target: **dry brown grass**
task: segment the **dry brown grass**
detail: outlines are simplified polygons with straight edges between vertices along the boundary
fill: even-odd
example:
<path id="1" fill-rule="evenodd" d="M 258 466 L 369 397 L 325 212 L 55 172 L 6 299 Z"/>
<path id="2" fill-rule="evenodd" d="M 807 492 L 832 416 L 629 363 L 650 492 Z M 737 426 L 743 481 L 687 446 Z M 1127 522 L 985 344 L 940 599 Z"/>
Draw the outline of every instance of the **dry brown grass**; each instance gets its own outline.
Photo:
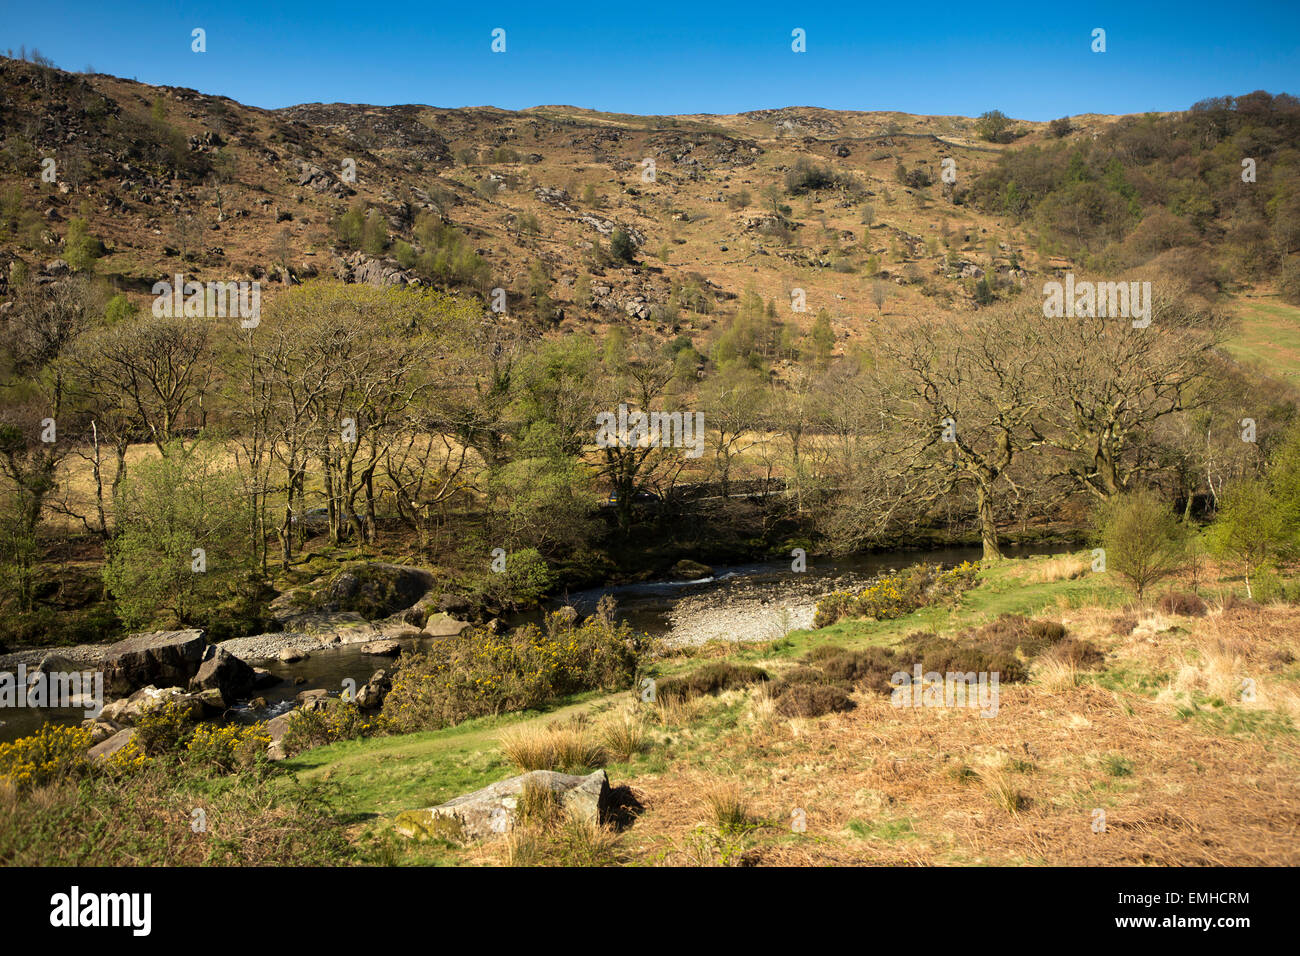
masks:
<path id="1" fill-rule="evenodd" d="M 1051 583 L 1056 581 L 1077 579 L 1090 571 L 1090 563 L 1082 558 L 1074 555 L 1062 555 L 1028 562 L 1020 578 L 1027 583 L 1032 584 Z"/>
<path id="2" fill-rule="evenodd" d="M 894 708 L 885 696 L 856 694 L 857 709 L 812 720 L 764 720 L 764 700 L 752 689 L 749 719 L 693 746 L 673 746 L 667 768 L 637 774 L 629 781 L 652 799 L 625 839 L 634 861 L 690 865 L 717 861 L 717 845 L 701 842 L 700 821 L 715 821 L 719 773 L 744 782 L 745 811 L 756 819 L 787 820 L 795 807 L 805 810 L 808 831 L 795 840 L 782 826 L 760 829 L 742 855 L 750 865 L 951 864 L 1154 865 L 1297 865 L 1300 859 L 1300 742 L 1294 732 L 1230 733 L 1205 721 L 1180 716 L 1173 702 L 1157 694 L 1101 686 L 1089 671 L 1036 673 L 1032 683 L 1002 686 L 998 717 L 985 720 L 975 710 Z M 1276 607 L 1173 621 L 1147 614 L 1133 636 L 1110 635 L 1114 611 L 1082 610 L 1068 616 L 1071 633 L 1096 642 L 1107 654 L 1107 667 L 1166 673 L 1203 689 L 1228 685 L 1246 671 L 1257 676 L 1258 697 L 1252 705 L 1227 697 L 1232 714 L 1264 708 L 1290 715 L 1297 686 L 1293 664 L 1300 640 L 1300 607 Z M 1105 809 L 1107 830 L 1092 833 L 1092 811 Z"/>
<path id="3" fill-rule="evenodd" d="M 501 734 L 500 747 L 504 756 L 522 772 L 538 770 L 554 770 L 569 773 L 583 773 L 591 771 L 605 763 L 606 755 L 600 744 L 593 740 L 585 728 L 571 725 L 547 726 L 527 724 Z"/>

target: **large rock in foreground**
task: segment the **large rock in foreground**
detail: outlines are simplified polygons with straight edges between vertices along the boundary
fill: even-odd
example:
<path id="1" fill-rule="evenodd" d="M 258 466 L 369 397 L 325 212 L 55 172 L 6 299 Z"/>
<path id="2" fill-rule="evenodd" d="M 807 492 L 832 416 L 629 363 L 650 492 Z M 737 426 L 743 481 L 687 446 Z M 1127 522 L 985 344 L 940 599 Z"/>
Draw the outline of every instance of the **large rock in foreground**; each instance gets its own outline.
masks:
<path id="1" fill-rule="evenodd" d="M 150 684 L 163 687 L 176 686 L 184 687 L 198 671 L 204 656 L 206 645 L 202 630 L 191 630 L 154 632 L 133 635 L 110 646 L 105 650 L 100 668 L 104 674 L 105 693 L 123 695 Z"/>
<path id="2" fill-rule="evenodd" d="M 434 807 L 400 813 L 395 824 L 398 833 L 409 838 L 440 836 L 466 841 L 487 838 L 504 833 L 517 822 L 519 796 L 527 785 L 542 787 L 554 793 L 565 810 L 582 819 L 598 822 L 609 808 L 610 788 L 604 769 L 585 776 L 538 770 L 507 779 Z"/>

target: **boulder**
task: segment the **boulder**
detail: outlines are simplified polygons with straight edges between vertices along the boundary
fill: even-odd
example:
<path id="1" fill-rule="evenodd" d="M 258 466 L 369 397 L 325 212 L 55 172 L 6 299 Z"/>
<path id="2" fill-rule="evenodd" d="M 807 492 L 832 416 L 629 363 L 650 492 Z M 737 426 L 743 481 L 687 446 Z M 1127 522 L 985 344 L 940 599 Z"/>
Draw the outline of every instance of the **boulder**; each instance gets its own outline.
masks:
<path id="1" fill-rule="evenodd" d="M 90 730 L 92 746 L 99 744 L 125 729 L 122 725 L 114 721 L 100 718 L 90 718 L 82 721 L 82 727 Z"/>
<path id="2" fill-rule="evenodd" d="M 391 680 L 386 671 L 381 669 L 375 672 L 367 682 L 367 683 L 357 690 L 356 699 L 357 706 L 364 710 L 374 710 L 380 707 L 391 688 Z"/>
<path id="3" fill-rule="evenodd" d="M 399 814 L 395 824 L 398 833 L 409 838 L 429 836 L 449 836 L 465 841 L 487 838 L 504 833 L 517 821 L 518 798 L 526 785 L 540 786 L 556 794 L 562 807 L 571 814 L 585 820 L 599 821 L 609 808 L 610 788 L 604 769 L 585 776 L 538 770 L 507 779 L 433 807 Z"/>
<path id="4" fill-rule="evenodd" d="M 339 572 L 329 583 L 319 597 L 319 610 L 358 613 L 367 620 L 374 620 L 392 615 L 411 607 L 427 593 L 433 582 L 433 574 L 423 569 L 377 562 L 370 562 L 351 566 Z"/>
<path id="5" fill-rule="evenodd" d="M 682 559 L 675 564 L 671 570 L 672 576 L 678 580 L 695 580 L 712 576 L 714 572 L 709 566 L 687 559 Z"/>
<path id="6" fill-rule="evenodd" d="M 370 655 L 381 656 L 396 656 L 400 654 L 401 648 L 399 641 L 395 640 L 378 640 L 363 645 L 360 649 L 362 653 Z"/>
<path id="7" fill-rule="evenodd" d="M 99 760 L 106 759 L 128 744 L 134 737 L 136 733 L 135 728 L 125 728 L 90 748 L 87 755 L 91 760 Z"/>
<path id="8" fill-rule="evenodd" d="M 457 636 L 472 625 L 469 622 L 457 619 L 444 612 L 439 612 L 429 616 L 424 625 L 423 632 L 424 636 L 442 637 Z"/>
<path id="9" fill-rule="evenodd" d="M 330 696 L 329 691 L 322 689 L 314 689 L 300 692 L 296 698 L 296 702 L 301 710 L 306 713 L 326 711 L 330 710 L 341 705 L 343 701 L 338 697 Z"/>
<path id="10" fill-rule="evenodd" d="M 276 685 L 283 682 L 283 678 L 277 675 L 272 673 L 264 668 L 253 667 L 253 685 L 254 689 L 260 689 Z"/>
<path id="11" fill-rule="evenodd" d="M 128 694 L 147 685 L 184 686 L 198 671 L 203 660 L 206 644 L 201 630 L 192 630 L 152 632 L 133 635 L 106 648 L 100 666 L 104 674 L 105 692 L 118 695 Z"/>
<path id="12" fill-rule="evenodd" d="M 138 690 L 129 697 L 113 701 L 105 705 L 98 716 L 102 719 L 124 724 L 135 724 L 144 715 L 174 703 L 184 708 L 194 720 L 205 716 L 206 710 L 202 696 L 188 694 L 180 687 L 157 688 L 151 685 Z"/>
<path id="13" fill-rule="evenodd" d="M 220 646 L 213 646 L 188 686 L 192 692 L 218 689 L 227 705 L 250 696 L 253 688 L 255 675 L 252 667 Z"/>
<path id="14" fill-rule="evenodd" d="M 440 611 L 455 617 L 462 617 L 471 613 L 473 608 L 469 600 L 464 596 L 451 593 L 442 593 L 437 599 L 437 606 Z"/>
<path id="15" fill-rule="evenodd" d="M 284 663 L 295 663 L 307 659 L 310 655 L 291 647 L 285 647 L 277 654 L 277 659 Z"/>
<path id="16" fill-rule="evenodd" d="M 277 716 L 266 722 L 266 732 L 271 739 L 267 749 L 267 758 L 273 761 L 284 760 L 287 756 L 282 740 L 289 728 L 294 710 Z"/>
<path id="17" fill-rule="evenodd" d="M 200 691 L 192 696 L 200 702 L 205 716 L 216 716 L 224 713 L 227 708 L 233 701 L 226 698 L 219 688 L 211 688 Z"/>

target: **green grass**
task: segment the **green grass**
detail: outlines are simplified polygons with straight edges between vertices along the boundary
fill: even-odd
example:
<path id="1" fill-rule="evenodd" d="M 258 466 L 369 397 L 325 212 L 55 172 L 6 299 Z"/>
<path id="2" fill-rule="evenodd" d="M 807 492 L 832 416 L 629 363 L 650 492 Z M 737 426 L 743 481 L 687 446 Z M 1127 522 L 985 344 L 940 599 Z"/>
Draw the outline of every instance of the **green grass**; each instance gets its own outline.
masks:
<path id="1" fill-rule="evenodd" d="M 858 838 L 890 841 L 916 838 L 917 834 L 910 818 L 903 818 L 896 820 L 872 821 L 851 820 L 846 828 Z"/>
<path id="2" fill-rule="evenodd" d="M 980 570 L 978 586 L 965 592 L 956 607 L 930 606 L 893 620 L 882 621 L 842 620 L 824 629 L 792 631 L 774 653 L 780 657 L 799 657 L 820 644 L 837 644 L 849 649 L 873 644 L 894 645 L 914 631 L 950 631 L 960 627 L 975 626 L 1005 614 L 1021 614 L 1030 617 L 1054 613 L 1061 607 L 1119 606 L 1128 596 L 1112 575 L 1088 573 L 1077 579 L 1029 584 L 1019 576 L 1027 569 L 1046 559 L 1046 557 L 1001 561 Z M 741 651 L 738 659 L 775 656 L 769 647 L 762 653 Z"/>
<path id="3" fill-rule="evenodd" d="M 514 770 L 497 748 L 502 730 L 535 721 L 546 723 L 609 707 L 615 698 L 599 698 L 593 693 L 573 698 L 555 709 L 477 719 L 444 729 L 402 735 L 349 740 L 312 749 L 283 762 L 282 766 L 306 783 L 329 780 L 349 804 L 364 809 L 364 816 L 391 815 L 406 810 L 432 806 L 514 774 Z"/>
<path id="4" fill-rule="evenodd" d="M 1193 720 L 1215 732 L 1230 736 L 1240 736 L 1268 739 L 1280 737 L 1293 737 L 1300 732 L 1288 715 L 1269 710 L 1244 709 L 1238 706 L 1230 706 L 1221 698 L 1208 696 L 1200 692 L 1194 692 L 1187 703 L 1178 706 L 1175 712 L 1178 717 L 1185 720 Z"/>
<path id="5" fill-rule="evenodd" d="M 1287 305 L 1275 299 L 1265 301 L 1257 300 L 1244 300 L 1237 305 L 1241 322 L 1238 331 L 1227 344 L 1228 351 L 1238 360 L 1259 366 L 1265 373 L 1293 385 L 1300 386 L 1300 308 Z"/>

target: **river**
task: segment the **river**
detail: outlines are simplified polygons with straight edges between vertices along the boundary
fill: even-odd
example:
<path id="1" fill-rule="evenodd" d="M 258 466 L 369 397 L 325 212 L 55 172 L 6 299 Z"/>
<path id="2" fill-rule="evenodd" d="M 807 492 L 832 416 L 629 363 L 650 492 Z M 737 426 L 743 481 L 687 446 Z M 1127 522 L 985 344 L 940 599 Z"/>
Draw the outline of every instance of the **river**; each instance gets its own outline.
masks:
<path id="1" fill-rule="evenodd" d="M 547 610 L 571 603 L 583 615 L 591 613 L 602 596 L 609 594 L 617 601 L 617 618 L 672 645 L 699 643 L 715 638 L 748 641 L 773 640 L 797 628 L 810 626 L 816 599 L 827 592 L 857 588 L 879 573 L 923 561 L 947 565 L 980 560 L 979 547 L 958 547 L 917 551 L 887 551 L 830 559 L 809 558 L 804 572 L 793 571 L 791 561 L 763 562 L 714 569 L 713 575 L 692 581 L 653 581 L 575 591 L 549 603 Z M 313 650 L 308 658 L 291 664 L 274 660 L 256 663 L 283 679 L 281 683 L 255 692 L 268 704 L 265 709 L 236 708 L 231 717 L 241 721 L 266 720 L 293 707 L 295 696 L 307 689 L 324 689 L 338 693 L 350 679 L 360 688 L 378 668 L 391 668 L 394 660 L 361 652 L 360 643 Z M 73 725 L 81 723 L 82 711 L 11 707 L 0 711 L 0 743 L 33 733 L 45 721 Z M 1007 547 L 1007 556 L 1023 556 L 1063 551 L 1064 545 Z M 400 641 L 403 650 L 425 649 L 440 638 L 407 638 Z M 544 610 L 507 617 L 510 627 L 541 620 Z"/>

